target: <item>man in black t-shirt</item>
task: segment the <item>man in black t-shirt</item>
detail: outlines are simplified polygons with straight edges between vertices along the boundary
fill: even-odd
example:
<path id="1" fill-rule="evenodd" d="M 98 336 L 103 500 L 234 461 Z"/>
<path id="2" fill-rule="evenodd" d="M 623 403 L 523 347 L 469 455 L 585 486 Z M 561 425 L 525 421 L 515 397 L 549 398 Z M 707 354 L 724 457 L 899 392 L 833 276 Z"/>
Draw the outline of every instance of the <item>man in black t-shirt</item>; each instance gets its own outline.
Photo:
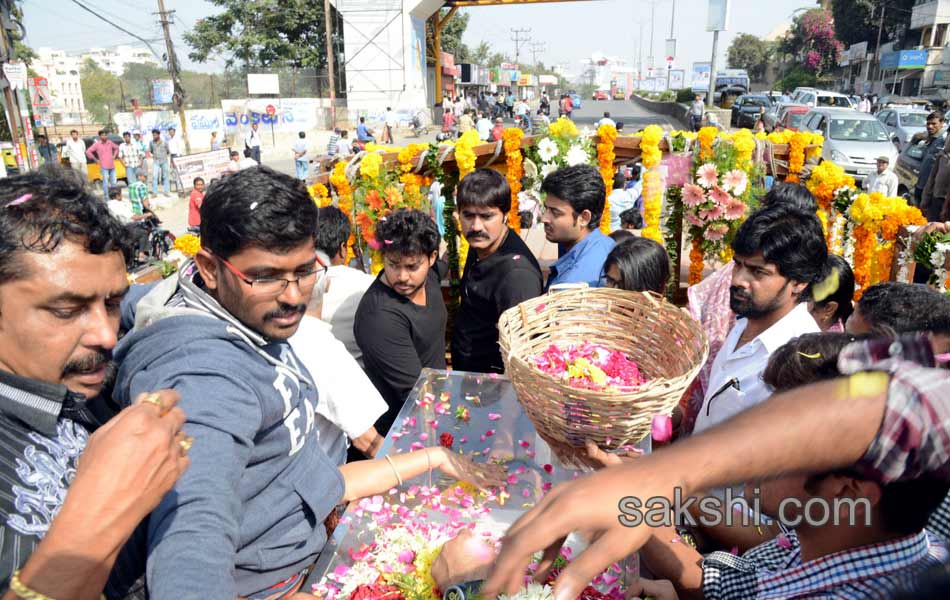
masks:
<path id="1" fill-rule="evenodd" d="M 417 210 L 400 209 L 380 220 L 376 227 L 375 236 L 382 246 L 384 269 L 363 295 L 355 316 L 354 333 L 356 341 L 362 352 L 365 371 L 390 408 L 376 423 L 376 429 L 383 436 L 388 432 L 423 368 L 445 369 L 445 331 L 447 315 L 440 284 L 445 265 L 436 261 L 440 238 L 436 225 L 429 216 Z"/>
<path id="2" fill-rule="evenodd" d="M 538 261 L 518 234 L 508 227 L 507 220 L 511 205 L 510 187 L 505 177 L 496 171 L 488 169 L 478 169 L 463 179 L 458 188 L 457 197 L 462 231 L 470 245 L 462 279 L 462 296 L 460 309 L 455 320 L 451 348 L 453 369 L 464 371 L 503 373 L 504 367 L 498 345 L 497 324 L 502 311 L 543 293 L 543 279 Z"/>

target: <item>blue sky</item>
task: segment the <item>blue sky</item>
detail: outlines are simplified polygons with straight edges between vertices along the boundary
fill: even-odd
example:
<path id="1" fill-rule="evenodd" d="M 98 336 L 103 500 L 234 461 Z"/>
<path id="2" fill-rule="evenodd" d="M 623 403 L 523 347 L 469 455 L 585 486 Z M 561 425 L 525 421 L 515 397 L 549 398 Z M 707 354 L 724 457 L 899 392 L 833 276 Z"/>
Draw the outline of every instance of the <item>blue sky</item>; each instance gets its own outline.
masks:
<path id="1" fill-rule="evenodd" d="M 545 63 L 576 63 L 595 52 L 624 57 L 635 64 L 639 43 L 639 21 L 643 22 L 643 54 L 646 67 L 651 29 L 651 3 L 647 0 L 593 0 L 577 2 L 473 8 L 465 41 L 473 46 L 483 39 L 504 53 L 515 54 L 509 28 L 531 28 L 533 41 L 546 44 L 546 50 L 537 57 Z M 86 48 L 137 42 L 66 0 L 24 0 L 23 5 L 28 44 L 35 47 L 48 46 L 78 53 Z M 720 35 L 720 61 L 724 58 L 726 48 L 737 32 L 744 32 L 763 37 L 791 18 L 796 9 L 814 7 L 816 3 L 799 0 L 731 0 L 729 30 Z M 710 60 L 712 34 L 705 31 L 708 0 L 676 0 L 675 36 L 678 40 L 677 66 L 688 69 L 692 62 Z M 88 6 L 147 39 L 160 40 L 161 34 L 156 18 L 157 2 L 153 0 L 81 0 Z M 178 19 L 172 29 L 179 57 L 186 68 L 217 71 L 217 65 L 194 65 L 187 58 L 187 47 L 180 36 L 198 19 L 216 11 L 215 7 L 202 0 L 166 0 L 166 8 L 176 10 Z M 657 66 L 664 60 L 664 41 L 669 35 L 672 0 L 656 1 L 654 39 Z M 153 45 L 159 52 L 163 52 L 164 42 L 156 41 Z M 522 61 L 531 56 L 526 48 Z"/>

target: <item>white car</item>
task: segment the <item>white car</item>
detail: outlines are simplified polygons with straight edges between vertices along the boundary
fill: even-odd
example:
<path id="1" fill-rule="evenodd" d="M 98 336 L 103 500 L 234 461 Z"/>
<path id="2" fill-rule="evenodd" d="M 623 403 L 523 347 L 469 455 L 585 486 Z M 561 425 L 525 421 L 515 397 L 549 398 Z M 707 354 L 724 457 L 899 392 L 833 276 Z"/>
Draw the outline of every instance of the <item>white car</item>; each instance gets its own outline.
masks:
<path id="1" fill-rule="evenodd" d="M 926 122 L 929 111 L 907 107 L 884 108 L 875 115 L 884 126 L 898 150 L 903 151 L 909 141 L 915 134 L 926 131 Z"/>
<path id="2" fill-rule="evenodd" d="M 805 90 L 796 98 L 796 102 L 813 107 L 849 108 L 854 109 L 855 107 L 848 96 L 839 93 L 819 90 Z"/>
<path id="3" fill-rule="evenodd" d="M 888 156 L 892 168 L 897 164 L 898 152 L 883 125 L 873 115 L 845 108 L 818 108 L 810 111 L 804 118 L 802 129 L 820 133 L 824 138 L 822 159 L 834 162 L 860 183 L 876 170 L 877 157 Z"/>

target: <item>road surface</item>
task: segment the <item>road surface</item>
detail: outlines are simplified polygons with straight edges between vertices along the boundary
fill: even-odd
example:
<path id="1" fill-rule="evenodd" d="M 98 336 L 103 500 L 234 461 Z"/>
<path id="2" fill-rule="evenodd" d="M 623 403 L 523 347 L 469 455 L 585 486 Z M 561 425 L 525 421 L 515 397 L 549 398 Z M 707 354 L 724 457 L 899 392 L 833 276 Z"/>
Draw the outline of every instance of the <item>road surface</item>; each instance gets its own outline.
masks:
<path id="1" fill-rule="evenodd" d="M 582 98 L 582 105 L 580 109 L 574 111 L 573 120 L 579 125 L 588 125 L 592 127 L 604 116 L 604 112 L 609 112 L 611 117 L 615 122 L 624 124 L 624 133 L 630 134 L 642 129 L 648 125 L 657 124 L 667 130 L 681 129 L 679 124 L 665 115 L 656 114 L 641 107 L 630 100 L 623 101 L 619 100 L 597 101 Z"/>

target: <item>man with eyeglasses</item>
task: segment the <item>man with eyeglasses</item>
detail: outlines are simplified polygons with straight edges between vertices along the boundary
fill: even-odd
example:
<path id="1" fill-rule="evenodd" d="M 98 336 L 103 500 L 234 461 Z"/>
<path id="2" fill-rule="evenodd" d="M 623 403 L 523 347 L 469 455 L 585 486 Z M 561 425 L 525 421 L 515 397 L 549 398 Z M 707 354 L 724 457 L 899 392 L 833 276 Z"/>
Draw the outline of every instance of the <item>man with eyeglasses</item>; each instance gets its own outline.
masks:
<path id="1" fill-rule="evenodd" d="M 159 383 L 180 393 L 188 418 L 183 430 L 193 437 L 192 468 L 150 517 L 148 537 L 148 581 L 150 598 L 267 598 L 290 594 L 300 588 L 327 536 L 321 521 L 344 496 L 344 478 L 318 445 L 314 428 L 318 393 L 314 381 L 287 341 L 297 330 L 317 282 L 327 271 L 315 251 L 316 208 L 301 182 L 262 166 L 229 175 L 211 185 L 200 209 L 202 250 L 173 277 L 159 283 L 134 304 L 134 328 L 115 351 L 120 365 L 114 396 L 121 404 Z"/>

